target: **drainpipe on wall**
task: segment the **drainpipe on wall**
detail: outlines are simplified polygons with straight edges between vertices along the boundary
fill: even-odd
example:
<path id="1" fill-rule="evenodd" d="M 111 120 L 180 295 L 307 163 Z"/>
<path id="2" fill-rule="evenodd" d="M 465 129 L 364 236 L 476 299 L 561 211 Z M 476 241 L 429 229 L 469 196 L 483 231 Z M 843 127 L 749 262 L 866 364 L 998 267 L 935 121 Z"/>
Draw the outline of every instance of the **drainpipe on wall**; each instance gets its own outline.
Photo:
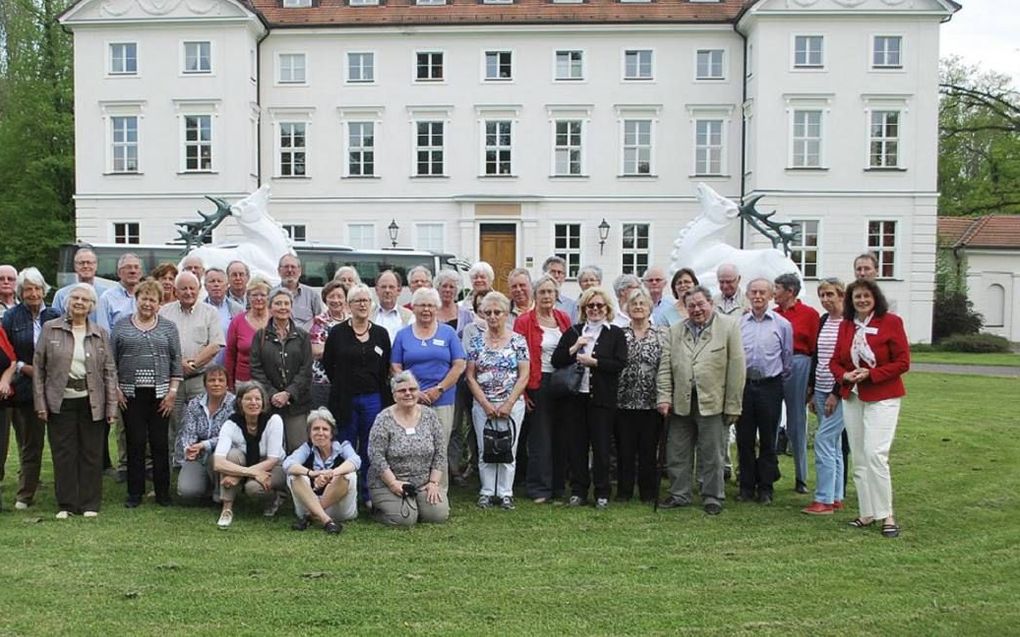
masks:
<path id="1" fill-rule="evenodd" d="M 741 132 L 740 159 L 740 204 L 743 205 L 745 199 L 746 179 L 746 151 L 747 145 L 746 140 L 748 133 L 746 119 L 744 115 L 744 108 L 747 100 L 748 82 L 747 70 L 748 64 L 748 40 L 746 35 L 740 31 L 735 20 L 732 28 L 740 37 L 743 43 L 742 70 L 742 101 L 740 106 Z M 739 249 L 745 249 L 745 221 L 741 216 L 740 223 Z"/>

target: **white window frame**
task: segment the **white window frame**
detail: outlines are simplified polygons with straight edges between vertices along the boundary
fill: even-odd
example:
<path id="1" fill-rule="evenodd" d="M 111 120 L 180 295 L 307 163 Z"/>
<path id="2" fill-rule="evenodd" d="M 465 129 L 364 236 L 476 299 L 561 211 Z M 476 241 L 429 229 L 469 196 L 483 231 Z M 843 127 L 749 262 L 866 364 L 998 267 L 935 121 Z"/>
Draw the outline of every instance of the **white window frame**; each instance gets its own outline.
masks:
<path id="1" fill-rule="evenodd" d="M 109 117 L 109 133 L 107 137 L 109 141 L 109 162 L 108 173 L 115 174 L 140 174 L 139 158 L 140 126 L 140 117 L 136 114 L 116 114 Z M 116 141 L 117 129 L 116 123 L 119 118 L 125 120 L 134 119 L 134 130 L 135 138 L 134 142 L 126 141 Z M 134 148 L 134 169 L 117 168 L 120 151 L 123 150 L 125 155 L 123 159 L 126 167 L 128 160 L 127 151 Z"/>
<path id="2" fill-rule="evenodd" d="M 341 121 L 342 149 L 342 178 L 360 179 L 379 178 L 382 166 L 380 159 L 380 135 L 382 131 L 382 123 L 385 106 L 358 106 L 356 107 L 338 107 L 337 112 Z M 372 123 L 372 147 L 351 148 L 351 124 L 363 124 Z M 372 174 L 358 174 L 352 171 L 350 157 L 351 152 L 372 152 Z"/>
<path id="3" fill-rule="evenodd" d="M 412 121 L 412 143 L 413 147 L 412 166 L 412 175 L 416 177 L 439 177 L 446 176 L 447 160 L 446 143 L 448 127 L 447 119 L 433 118 L 431 119 L 417 119 Z M 441 138 L 441 144 L 437 146 L 430 144 L 423 146 L 419 145 L 419 125 L 427 125 L 428 129 L 425 134 L 430 142 L 434 140 L 434 132 L 433 125 L 442 125 Z M 425 163 L 430 167 L 427 173 L 420 172 L 420 162 L 418 156 L 420 152 L 428 153 L 428 158 Z M 440 153 L 440 158 L 439 172 L 433 172 L 435 152 Z"/>
<path id="4" fill-rule="evenodd" d="M 695 81 L 714 82 L 726 81 L 727 77 L 726 69 L 727 57 L 727 51 L 723 48 L 704 48 L 695 50 L 695 58 L 694 62 L 695 74 Z M 719 75 L 711 74 L 714 64 L 713 60 L 708 60 L 708 73 L 703 75 L 702 71 L 701 60 L 702 54 L 708 54 L 712 56 L 717 53 L 719 57 L 718 64 Z"/>
<path id="5" fill-rule="evenodd" d="M 904 134 L 909 131 L 905 127 L 908 121 L 913 94 L 863 94 L 862 98 L 864 105 L 864 137 L 865 141 L 862 161 L 865 172 L 899 172 L 907 170 L 906 159 L 910 156 L 909 137 Z M 896 165 L 872 165 L 871 145 L 874 140 L 872 136 L 872 118 L 874 112 L 898 112 L 897 136 L 894 140 L 897 147 Z"/>
<path id="6" fill-rule="evenodd" d="M 295 51 L 282 51 L 277 53 L 276 58 L 276 75 L 277 85 L 282 86 L 308 86 L 309 72 L 308 56 L 305 52 Z M 292 60 L 301 59 L 303 67 L 303 78 L 299 81 L 293 79 L 294 65 L 290 66 L 291 79 L 284 80 L 284 57 Z"/>
<path id="7" fill-rule="evenodd" d="M 754 112 L 754 100 L 750 99 L 745 102 L 742 110 L 742 114 L 744 123 L 743 148 L 744 164 L 744 174 L 749 175 L 753 173 L 755 161 L 755 154 L 756 148 L 754 140 L 756 135 Z"/>
<path id="8" fill-rule="evenodd" d="M 140 222 L 120 221 L 116 221 L 111 223 L 111 235 L 115 244 L 122 245 L 136 245 L 140 244 Z M 118 234 L 118 226 L 123 226 L 123 232 Z M 117 240 L 120 234 L 126 239 L 123 241 Z"/>
<path id="9" fill-rule="evenodd" d="M 107 77 L 137 77 L 140 73 L 139 67 L 140 57 L 140 44 L 136 41 L 110 41 L 106 43 L 106 73 Z M 135 55 L 134 58 L 135 69 L 132 71 L 114 71 L 114 62 L 116 58 L 114 55 L 114 47 L 126 47 L 133 46 Z M 125 55 L 123 59 L 125 64 L 129 58 Z"/>
<path id="10" fill-rule="evenodd" d="M 416 0 L 415 3 L 419 6 L 440 6 L 446 4 L 446 0 Z"/>
<path id="11" fill-rule="evenodd" d="M 727 121 L 721 118 L 711 117 L 699 117 L 693 121 L 694 151 L 694 176 L 721 176 L 726 174 L 726 145 L 727 141 L 726 128 Z M 718 126 L 718 131 L 706 130 L 707 136 L 718 135 L 718 143 L 713 144 L 710 139 L 704 143 L 701 142 L 701 126 Z M 712 170 L 712 163 L 717 163 L 717 170 Z"/>
<path id="12" fill-rule="evenodd" d="M 584 49 L 559 49 L 554 51 L 553 60 L 553 75 L 554 81 L 561 82 L 581 82 L 586 80 L 586 57 Z M 567 64 L 568 75 L 564 76 L 560 74 L 560 66 L 559 59 L 562 53 L 567 55 L 566 65 Z M 578 54 L 580 58 L 577 62 L 575 67 L 575 62 L 572 58 L 573 54 Z M 579 75 L 575 77 L 572 74 L 575 69 L 579 70 Z"/>
<path id="13" fill-rule="evenodd" d="M 479 171 L 479 178 L 501 178 L 516 177 L 518 164 L 517 138 L 521 105 L 484 105 L 475 108 L 478 123 Z M 510 142 L 509 147 L 499 144 L 490 148 L 498 152 L 509 151 L 509 173 L 498 172 L 498 168 L 502 161 L 497 159 L 497 173 L 487 173 L 487 154 L 490 149 L 487 143 L 488 131 L 490 122 L 508 122 L 510 126 Z"/>
<path id="14" fill-rule="evenodd" d="M 415 224 L 415 237 L 416 235 L 415 248 L 418 250 L 428 250 L 436 252 L 443 252 L 445 249 L 445 244 L 446 224 L 442 222 L 424 222 Z M 438 245 L 433 239 L 433 237 L 426 237 L 431 233 L 437 233 L 438 239 Z"/>
<path id="15" fill-rule="evenodd" d="M 898 109 L 873 109 L 868 112 L 869 123 L 868 130 L 868 168 L 873 170 L 890 169 L 901 169 L 902 149 L 902 131 L 903 122 L 902 111 Z M 896 135 L 892 136 L 887 135 L 889 123 L 885 118 L 881 123 L 881 134 L 876 136 L 876 116 L 895 116 L 896 121 L 894 123 Z M 877 156 L 879 160 L 876 164 L 876 154 L 873 149 L 877 143 L 882 149 Z M 890 145 L 894 150 L 889 151 Z M 892 160 L 890 163 L 890 155 L 892 155 Z"/>
<path id="16" fill-rule="evenodd" d="M 551 253 L 564 259 L 567 265 L 567 279 L 576 280 L 578 271 L 583 261 L 583 224 L 579 222 L 574 223 L 568 222 L 553 223 L 553 227 Z M 562 236 L 558 233 L 561 227 L 566 229 Z M 571 240 L 576 240 L 576 247 L 571 247 Z M 561 238 L 564 243 L 562 247 L 557 246 Z"/>
<path id="17" fill-rule="evenodd" d="M 375 58 L 375 52 L 364 50 L 346 51 L 344 68 L 345 72 L 345 82 L 349 84 L 361 85 L 370 84 L 375 84 L 377 80 Z M 353 71 L 355 67 L 352 63 L 352 56 L 358 56 L 362 61 L 366 55 L 370 62 L 370 77 L 366 80 L 363 75 L 366 67 L 364 63 L 358 64 L 359 74 L 363 76 L 355 79 Z"/>
<path id="18" fill-rule="evenodd" d="M 629 47 L 623 49 L 621 55 L 622 70 L 621 77 L 624 82 L 650 82 L 655 80 L 656 74 L 656 57 L 654 48 L 640 47 Z M 628 74 L 628 58 L 631 54 L 635 54 L 635 75 Z M 647 75 L 642 75 L 642 67 L 644 66 L 641 59 L 643 54 L 648 54 Z"/>
<path id="19" fill-rule="evenodd" d="M 180 173 L 209 173 L 215 171 L 215 160 L 216 154 L 214 150 L 215 131 L 214 117 L 213 113 L 182 113 L 180 117 L 181 129 L 181 158 Z M 195 140 L 188 140 L 189 127 L 188 122 L 189 118 L 208 119 L 208 139 L 204 140 L 200 138 Z M 188 149 L 193 146 L 197 149 L 196 159 L 199 167 L 195 168 L 188 168 Z M 208 148 L 208 167 L 202 168 L 202 148 Z M 197 130 L 200 136 L 203 128 L 200 126 Z"/>
<path id="20" fill-rule="evenodd" d="M 628 104 L 616 104 L 614 108 L 617 120 L 618 132 L 617 146 L 619 150 L 617 167 L 618 171 L 617 178 L 657 178 L 657 149 L 656 138 L 662 105 Z M 630 173 L 625 171 L 626 146 L 625 142 L 626 124 L 630 120 L 647 120 L 651 121 L 650 135 L 651 147 L 649 173 Z"/>
<path id="21" fill-rule="evenodd" d="M 348 178 L 368 178 L 377 177 L 375 168 L 378 164 L 377 151 L 377 127 L 375 121 L 367 120 L 352 120 L 344 122 L 344 176 Z M 360 135 L 360 145 L 355 145 L 354 135 L 356 131 Z M 356 152 L 359 157 L 356 163 L 353 156 Z M 366 140 L 370 140 L 369 144 L 365 144 Z M 356 165 L 359 170 L 354 170 Z"/>
<path id="22" fill-rule="evenodd" d="M 885 217 L 878 218 L 868 218 L 866 228 L 866 239 L 867 251 L 875 256 L 878 262 L 878 280 L 884 280 L 897 279 L 898 261 L 896 254 L 899 244 L 900 223 L 898 219 Z M 883 245 L 885 237 L 891 234 L 892 238 L 892 246 Z M 872 224 L 880 224 L 878 234 L 872 233 Z M 885 224 L 892 224 L 892 232 L 887 234 Z M 872 238 L 877 237 L 878 245 L 873 245 Z M 884 274 L 887 270 L 892 272 L 889 274 Z"/>
<path id="23" fill-rule="evenodd" d="M 514 165 L 514 145 L 515 127 L 513 119 L 493 118 L 482 119 L 482 156 L 481 177 L 510 177 L 515 176 Z M 495 172 L 489 172 L 489 163 L 488 156 L 491 151 L 496 153 L 494 164 Z M 501 144 L 500 140 L 505 135 L 509 135 L 509 144 Z M 488 143 L 491 134 L 496 136 L 496 143 L 492 145 Z M 507 167 L 507 171 L 503 173 L 501 169 L 505 163 Z M 509 156 L 505 159 L 501 158 L 504 152 Z M 508 129 L 504 134 L 503 127 Z M 490 127 L 494 132 L 490 133 Z"/>
<path id="24" fill-rule="evenodd" d="M 509 83 L 514 81 L 515 71 L 515 61 L 516 55 L 512 49 L 491 49 L 483 51 L 482 58 L 482 78 L 483 82 L 492 83 Z M 490 56 L 496 56 L 496 76 L 489 75 L 489 60 Z M 509 76 L 505 77 L 500 75 L 504 64 L 503 56 L 509 56 Z"/>
<path id="25" fill-rule="evenodd" d="M 193 76 L 212 75 L 214 71 L 213 59 L 214 53 L 214 43 L 210 40 L 182 40 L 180 47 L 181 52 L 180 67 L 180 75 L 185 76 Z M 200 68 L 196 70 L 189 70 L 187 65 L 189 53 L 188 48 L 192 45 L 197 45 L 200 50 L 203 44 L 207 49 L 207 56 L 206 60 L 208 64 L 207 68 Z M 199 51 L 197 59 L 200 63 L 202 59 L 201 51 Z"/>
<path id="26" fill-rule="evenodd" d="M 142 174 L 142 147 L 141 143 L 144 139 L 144 112 L 147 104 L 145 100 L 111 100 L 99 102 L 103 120 L 103 126 L 105 131 L 104 142 L 104 175 Z M 113 141 L 113 117 L 135 117 L 137 139 L 135 143 L 136 149 L 136 163 L 137 169 L 133 171 L 114 171 L 115 159 Z"/>
<path id="27" fill-rule="evenodd" d="M 311 8 L 313 5 L 312 0 L 282 0 L 282 8 Z"/>
<path id="28" fill-rule="evenodd" d="M 580 177 L 585 176 L 584 152 L 585 120 L 572 118 L 553 119 L 553 175 L 559 177 Z M 560 169 L 560 154 L 566 154 L 566 172 Z M 561 125 L 566 128 L 564 134 L 567 143 L 561 144 Z M 576 165 L 576 172 L 571 169 Z M 576 152 L 576 162 L 573 156 Z M 576 124 L 576 133 L 574 130 Z"/>
<path id="29" fill-rule="evenodd" d="M 449 105 L 410 105 L 406 107 L 409 126 L 409 158 L 408 175 L 412 178 L 442 178 L 448 176 L 449 164 L 449 153 L 448 142 L 451 131 L 451 115 L 454 107 Z M 443 164 L 441 174 L 422 174 L 418 173 L 417 154 L 419 149 L 417 142 L 418 123 L 426 122 L 440 122 L 443 126 L 442 146 L 438 148 L 442 153 Z"/>
<path id="30" fill-rule="evenodd" d="M 274 125 L 275 139 L 275 151 L 274 164 L 276 177 L 286 179 L 305 179 L 309 177 L 308 172 L 309 163 L 308 150 L 310 122 L 300 120 L 286 121 L 281 120 Z M 292 144 L 286 148 L 283 144 L 283 136 L 285 129 L 298 125 L 302 126 L 303 145 L 299 147 Z M 303 174 L 295 174 L 294 167 L 298 165 L 294 156 L 301 152 L 303 160 Z M 285 174 L 284 167 L 284 152 L 293 154 L 290 160 L 290 174 Z M 296 131 L 292 128 L 289 136 L 294 137 Z M 284 148 L 292 149 L 285 151 Z"/>
<path id="31" fill-rule="evenodd" d="M 653 263 L 652 258 L 651 223 L 643 221 L 639 222 L 629 221 L 621 224 L 621 237 L 620 241 L 621 253 L 620 263 L 621 273 L 641 276 L 648 267 Z M 632 226 L 634 230 L 633 246 L 629 248 L 626 247 L 628 226 Z M 641 239 L 637 233 L 640 227 L 645 227 L 644 245 L 643 249 L 639 244 Z M 643 255 L 644 259 L 644 267 L 639 267 L 638 262 Z M 628 256 L 631 260 L 631 264 L 627 266 Z"/>
<path id="32" fill-rule="evenodd" d="M 821 220 L 816 218 L 811 219 L 805 218 L 803 219 L 793 219 L 789 222 L 798 226 L 797 243 L 790 243 L 790 257 L 798 267 L 804 280 L 816 280 L 820 278 L 822 270 L 821 256 L 821 248 L 822 224 Z M 815 229 L 813 246 L 805 242 L 809 235 L 804 231 L 804 224 L 814 224 Z M 807 258 L 808 253 L 814 253 L 814 266 L 815 270 L 813 274 L 808 274 L 806 268 L 809 264 Z"/>
<path id="33" fill-rule="evenodd" d="M 379 5 L 379 0 L 349 0 L 349 6 L 375 6 Z"/>
<path id="34" fill-rule="evenodd" d="M 346 224 L 347 244 L 357 249 L 363 249 L 371 250 L 378 249 L 376 231 L 376 224 L 370 223 L 355 222 Z M 353 229 L 359 228 L 359 233 L 367 228 L 369 236 L 368 240 L 370 242 L 366 244 L 363 236 L 355 240 Z"/>
<path id="35" fill-rule="evenodd" d="M 288 236 L 292 242 L 307 242 L 307 224 L 298 224 L 286 223 L 282 225 L 283 229 L 287 232 Z"/>
<path id="36" fill-rule="evenodd" d="M 905 39 L 904 35 L 895 33 L 880 33 L 870 35 L 869 58 L 868 65 L 871 70 L 876 71 L 904 71 L 904 45 Z M 879 39 L 897 39 L 899 43 L 898 59 L 897 63 L 892 64 L 888 62 L 889 50 L 886 48 L 881 51 L 886 61 L 880 64 L 876 62 L 876 57 L 880 52 L 878 48 Z"/>
<path id="37" fill-rule="evenodd" d="M 831 114 L 831 102 L 834 96 L 833 94 L 794 94 L 784 96 L 788 121 L 787 126 L 787 170 L 828 170 L 827 158 L 829 126 L 828 121 Z M 818 165 L 799 165 L 794 162 L 797 143 L 795 139 L 795 127 L 796 113 L 800 111 L 820 111 L 819 156 Z M 807 139 L 802 136 L 797 139 Z"/>
<path id="38" fill-rule="evenodd" d="M 822 71 L 826 69 L 826 35 L 819 33 L 799 33 L 791 36 L 791 68 L 796 71 Z M 811 60 L 813 52 L 809 45 L 805 49 L 805 57 L 802 62 L 798 62 L 798 41 L 803 38 L 807 44 L 816 39 L 820 40 L 821 46 L 817 52 L 819 59 L 816 64 Z"/>
<path id="39" fill-rule="evenodd" d="M 445 83 L 446 79 L 446 68 L 445 70 L 446 61 L 445 50 L 439 49 L 422 49 L 414 51 L 412 62 L 412 81 L 416 83 Z M 418 77 L 418 55 L 440 56 L 440 65 L 439 63 L 440 75 L 438 78 L 431 77 L 421 78 Z M 430 56 L 428 67 L 430 71 L 430 75 L 435 66 L 432 62 L 432 58 Z"/>
<path id="40" fill-rule="evenodd" d="M 790 161 L 790 167 L 800 169 L 809 168 L 823 168 L 825 164 L 823 151 L 825 137 L 824 110 L 815 108 L 802 108 L 793 110 L 791 122 L 790 137 L 791 148 Z M 817 125 L 818 130 L 817 135 L 811 135 L 811 128 Z M 812 161 L 811 156 L 817 156 L 816 160 Z M 812 148 L 813 144 L 817 144 L 817 149 Z"/>

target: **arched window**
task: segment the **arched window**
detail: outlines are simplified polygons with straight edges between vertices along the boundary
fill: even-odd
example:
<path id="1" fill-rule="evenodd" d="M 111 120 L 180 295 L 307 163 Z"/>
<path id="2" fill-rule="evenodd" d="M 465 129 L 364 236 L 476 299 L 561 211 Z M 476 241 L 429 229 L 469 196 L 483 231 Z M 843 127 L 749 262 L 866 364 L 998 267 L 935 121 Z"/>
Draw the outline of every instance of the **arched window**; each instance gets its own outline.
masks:
<path id="1" fill-rule="evenodd" d="M 987 310 L 985 314 L 985 324 L 989 327 L 1001 327 L 1004 325 L 1005 303 L 1005 290 L 1003 286 L 999 284 L 993 284 L 989 286 L 986 297 L 987 301 Z"/>

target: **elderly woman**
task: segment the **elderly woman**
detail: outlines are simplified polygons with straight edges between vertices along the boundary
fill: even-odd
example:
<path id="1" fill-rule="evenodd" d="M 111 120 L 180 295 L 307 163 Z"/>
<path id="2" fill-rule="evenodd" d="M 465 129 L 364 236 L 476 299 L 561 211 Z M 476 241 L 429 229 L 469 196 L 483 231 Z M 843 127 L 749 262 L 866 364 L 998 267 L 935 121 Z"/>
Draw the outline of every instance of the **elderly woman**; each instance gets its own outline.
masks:
<path id="1" fill-rule="evenodd" d="M 881 530 L 884 537 L 897 537 L 900 532 L 893 513 L 891 479 L 888 462 L 888 455 L 896 429 L 901 400 L 906 393 L 902 377 L 910 368 L 909 345 L 901 317 L 888 311 L 888 303 L 878 285 L 873 280 L 861 279 L 847 286 L 844 303 L 843 318 L 839 325 L 837 340 L 829 368 L 839 388 L 845 424 L 854 460 L 854 480 L 858 495 L 859 513 L 849 525 L 859 528 L 870 526 L 878 519 L 884 520 Z"/>
<path id="2" fill-rule="evenodd" d="M 150 273 L 150 277 L 159 283 L 162 291 L 160 305 L 165 305 L 176 301 L 176 288 L 175 284 L 176 278 L 179 272 L 175 264 L 168 262 L 163 262 L 156 266 Z"/>
<path id="3" fill-rule="evenodd" d="M 412 371 L 422 385 L 418 397 L 422 404 L 433 407 L 442 425 L 444 445 L 448 445 L 452 430 L 455 394 L 453 390 L 466 366 L 464 349 L 453 328 L 437 322 L 436 315 L 440 302 L 438 291 L 431 288 L 421 288 L 411 297 L 415 321 L 399 331 L 393 344 L 391 360 L 391 368 L 394 374 L 404 370 Z M 448 472 L 443 468 L 440 485 L 445 489 L 448 483 Z"/>
<path id="4" fill-rule="evenodd" d="M 622 274 L 613 281 L 613 289 L 616 296 L 617 306 L 621 309 L 616 314 L 613 320 L 613 325 L 623 328 L 630 324 L 630 318 L 627 312 L 627 305 L 626 303 L 632 292 L 643 287 L 641 281 L 636 275 L 630 274 Z"/>
<path id="5" fill-rule="evenodd" d="M 603 273 L 602 269 L 598 266 L 594 265 L 587 265 L 582 267 L 578 270 L 577 277 L 578 285 L 582 293 L 589 288 L 602 285 Z M 583 322 L 584 318 L 584 313 L 582 308 L 577 304 L 575 304 L 575 311 L 571 318 L 572 323 Z"/>
<path id="6" fill-rule="evenodd" d="M 698 278 L 691 268 L 681 268 L 675 272 L 671 280 L 670 288 L 676 301 L 672 304 L 661 303 L 652 318 L 657 325 L 667 328 L 687 318 L 687 311 L 683 301 L 683 294 L 699 284 Z"/>
<path id="7" fill-rule="evenodd" d="M 575 325 L 562 336 L 552 356 L 553 367 L 560 368 L 576 364 L 584 369 L 578 394 L 570 398 L 565 406 L 571 416 L 569 424 L 569 463 L 572 494 L 567 504 L 574 507 L 581 506 L 587 502 L 589 486 L 594 476 L 595 508 L 603 509 L 607 508 L 611 489 L 609 474 L 610 438 L 617 407 L 619 374 L 627 364 L 628 358 L 626 337 L 621 329 L 611 323 L 614 313 L 611 295 L 601 287 L 591 287 L 581 294 L 580 305 L 586 315 L 586 321 Z M 592 455 L 591 470 L 588 463 L 589 449 Z"/>
<path id="8" fill-rule="evenodd" d="M 351 309 L 351 319 L 331 329 L 325 344 L 322 363 L 332 388 L 329 400 L 330 410 L 339 417 L 340 439 L 349 441 L 364 460 L 361 464 L 359 474 L 362 501 L 370 508 L 372 503 L 369 497 L 366 476 L 368 465 L 368 442 L 372 425 L 381 410 L 392 402 L 389 386 L 389 372 L 391 356 L 391 343 L 386 329 L 369 320 L 374 314 L 373 297 L 370 289 L 362 284 L 355 284 L 348 293 L 348 304 Z"/>
<path id="9" fill-rule="evenodd" d="M 327 339 L 333 327 L 348 319 L 350 315 L 347 303 L 348 286 L 334 280 L 327 283 L 321 291 L 321 296 L 326 308 L 324 312 L 314 317 L 309 333 L 313 360 L 311 394 L 313 407 L 320 407 L 328 405 L 330 393 L 330 380 L 321 361 Z"/>
<path id="10" fill-rule="evenodd" d="M 446 465 L 446 443 L 443 428 L 434 410 L 422 404 L 419 398 L 420 386 L 413 373 L 405 370 L 396 373 L 390 381 L 395 404 L 380 412 L 372 428 L 369 444 L 371 464 L 368 474 L 369 488 L 377 521 L 393 526 L 412 526 L 418 521 L 431 522 L 445 522 L 449 516 L 449 506 L 445 488 L 440 487 L 440 480 Z"/>
<path id="11" fill-rule="evenodd" d="M 440 306 L 437 311 L 437 321 L 448 325 L 455 330 L 460 335 L 463 330 L 473 319 L 473 315 L 470 309 L 457 304 L 457 298 L 461 283 L 460 275 L 455 270 L 440 270 L 434 278 L 433 287 L 439 292 Z"/>
<path id="12" fill-rule="evenodd" d="M 484 261 L 478 261 L 473 264 L 468 271 L 468 277 L 471 284 L 471 293 L 476 295 L 488 293 L 492 288 L 495 277 L 494 271 L 491 265 Z M 470 295 L 461 301 L 461 306 L 468 309 L 472 308 L 472 298 Z"/>
<path id="13" fill-rule="evenodd" d="M 268 297 L 271 287 L 268 280 L 256 274 L 247 285 L 247 311 L 234 317 L 227 331 L 225 352 L 226 351 L 225 361 L 229 388 L 235 387 L 236 383 L 251 380 L 250 353 L 252 342 L 256 333 L 265 328 L 269 320 Z"/>
<path id="14" fill-rule="evenodd" d="M 333 280 L 342 284 L 349 290 L 354 286 L 362 283 L 360 276 L 357 271 L 353 266 L 346 265 L 337 269 L 334 275 Z"/>
<path id="15" fill-rule="evenodd" d="M 297 519 L 292 528 L 298 531 L 306 531 L 311 517 L 321 523 L 326 534 L 338 534 L 342 529 L 341 522 L 355 519 L 357 515 L 357 473 L 362 461 L 348 441 L 337 441 L 336 422 L 328 409 L 318 407 L 308 414 L 308 442 L 300 446 L 284 460 L 283 470 L 287 477 L 287 485 L 293 497 Z"/>
<path id="16" fill-rule="evenodd" d="M 222 507 L 217 526 L 224 529 L 231 525 L 233 518 L 233 506 L 240 486 L 250 498 L 264 500 L 264 517 L 274 517 L 279 507 L 281 493 L 285 487 L 285 478 L 280 464 L 284 458 L 283 439 L 283 421 L 279 415 L 269 413 L 269 397 L 264 387 L 255 380 L 238 384 L 237 399 L 241 409 L 221 427 L 214 453 L 214 469 L 220 477 L 220 495 Z"/>
<path id="17" fill-rule="evenodd" d="M 19 510 L 27 509 L 33 503 L 39 482 L 45 436 L 45 426 L 39 419 L 34 404 L 33 386 L 35 349 L 45 323 L 59 316 L 59 312 L 46 306 L 44 300 L 50 289 L 39 270 L 30 266 L 18 273 L 15 284 L 15 293 L 19 303 L 4 313 L 2 324 L 15 353 L 15 371 L 12 384 L 11 419 L 19 450 L 20 466 L 15 508 Z"/>
<path id="18" fill-rule="evenodd" d="M 216 480 L 212 459 L 223 423 L 234 416 L 236 397 L 228 391 L 226 370 L 221 365 L 208 366 L 203 375 L 205 393 L 191 400 L 186 406 L 175 450 L 175 459 L 181 466 L 177 484 L 178 495 L 185 499 L 196 500 L 212 496 L 219 490 L 214 487 Z"/>
<path id="19" fill-rule="evenodd" d="M 667 329 L 653 324 L 651 320 L 652 299 L 644 288 L 640 287 L 630 292 L 624 303 L 631 322 L 623 329 L 627 344 L 627 364 L 619 377 L 618 410 L 615 425 L 615 437 L 617 452 L 617 500 L 628 501 L 633 497 L 635 481 L 635 463 L 639 497 L 643 503 L 655 501 L 658 492 L 657 449 L 661 419 L 656 410 L 657 391 L 656 381 L 662 349 L 667 346 Z"/>
<path id="20" fill-rule="evenodd" d="M 526 482 L 527 496 L 539 505 L 562 496 L 566 463 L 566 440 L 562 427 L 556 426 L 559 410 L 555 399 L 547 393 L 553 370 L 552 355 L 562 336 L 570 327 L 570 316 L 556 308 L 559 291 L 558 282 L 551 276 L 545 275 L 534 283 L 535 307 L 516 319 L 513 330 L 524 336 L 529 352 L 529 372 L 525 400 L 531 415 L 531 429 L 526 443 L 528 459 Z"/>
<path id="21" fill-rule="evenodd" d="M 119 378 L 119 401 L 122 409 L 127 447 L 127 492 L 126 507 L 133 508 L 140 504 L 145 490 L 145 456 L 148 443 L 152 459 L 152 477 L 157 504 L 168 507 L 171 503 L 168 437 L 169 417 L 173 410 L 178 387 L 183 378 L 181 352 L 178 330 L 172 321 L 157 314 L 163 290 L 157 282 L 146 279 L 135 288 L 135 312 L 121 320 L 113 327 L 112 342 Z"/>
<path id="22" fill-rule="evenodd" d="M 72 513 L 96 518 L 102 501 L 102 468 L 106 429 L 104 422 L 111 422 L 117 417 L 117 379 L 113 353 L 107 333 L 89 318 L 98 301 L 94 288 L 90 284 L 79 283 L 71 287 L 67 299 L 65 317 L 48 321 L 44 325 L 34 355 L 33 391 L 36 414 L 39 420 L 47 423 L 53 466 L 58 519 L 67 519 Z"/>
<path id="23" fill-rule="evenodd" d="M 508 328 L 506 318 L 510 311 L 510 300 L 500 292 L 492 291 L 481 300 L 480 311 L 485 318 L 487 329 L 473 338 L 467 346 L 467 382 L 475 401 L 472 411 L 473 424 L 478 442 L 480 489 L 478 504 L 479 508 L 488 508 L 495 499 L 503 509 L 514 510 L 513 489 L 518 436 L 525 411 L 524 391 L 527 386 L 530 370 L 528 346 L 524 338 Z M 508 462 L 497 463 L 487 462 L 484 457 L 484 429 L 490 425 L 495 426 L 504 421 L 511 434 L 512 459 Z"/>
<path id="24" fill-rule="evenodd" d="M 312 352 L 308 333 L 297 327 L 292 317 L 293 294 L 285 288 L 276 288 L 269 295 L 270 320 L 265 328 L 258 331 L 253 338 L 250 353 L 252 379 L 260 382 L 270 393 L 269 403 L 273 413 L 280 415 L 284 424 L 286 449 L 291 452 L 306 441 L 307 415 L 311 407 L 310 387 L 311 383 Z"/>

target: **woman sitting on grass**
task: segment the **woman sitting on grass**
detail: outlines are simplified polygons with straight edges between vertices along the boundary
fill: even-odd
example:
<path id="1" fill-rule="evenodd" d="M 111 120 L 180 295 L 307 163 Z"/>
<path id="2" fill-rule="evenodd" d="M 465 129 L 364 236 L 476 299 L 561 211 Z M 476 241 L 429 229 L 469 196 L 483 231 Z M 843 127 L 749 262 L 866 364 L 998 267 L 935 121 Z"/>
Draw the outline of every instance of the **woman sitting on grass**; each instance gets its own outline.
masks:
<path id="1" fill-rule="evenodd" d="M 338 534 L 342 529 L 340 522 L 355 519 L 357 515 L 357 472 L 362 462 L 348 441 L 336 441 L 336 420 L 327 408 L 317 408 L 308 414 L 308 442 L 300 446 L 286 458 L 282 466 L 287 476 L 287 485 L 293 497 L 297 519 L 292 528 L 301 532 L 307 528 L 311 516 L 321 523 L 326 534 Z"/>
<path id="2" fill-rule="evenodd" d="M 240 405 L 240 411 L 220 429 L 218 441 L 214 454 L 214 468 L 220 476 L 222 510 L 217 524 L 221 528 L 230 527 L 233 517 L 233 506 L 239 487 L 243 486 L 245 492 L 251 497 L 265 500 L 264 516 L 274 517 L 280 502 L 280 494 L 286 486 L 280 463 L 284 457 L 283 442 L 283 421 L 279 415 L 268 415 L 269 403 L 267 392 L 260 383 L 252 381 L 238 384 L 237 401 Z"/>
<path id="3" fill-rule="evenodd" d="M 219 365 L 210 365 L 203 374 L 205 393 L 192 399 L 186 406 L 182 420 L 181 430 L 176 445 L 176 459 L 181 465 L 177 487 L 178 495 L 187 500 L 197 500 L 218 494 L 218 489 L 213 489 L 216 482 L 212 456 L 218 442 L 220 430 L 225 422 L 235 415 L 235 396 L 227 390 L 228 380 L 226 369 Z"/>

